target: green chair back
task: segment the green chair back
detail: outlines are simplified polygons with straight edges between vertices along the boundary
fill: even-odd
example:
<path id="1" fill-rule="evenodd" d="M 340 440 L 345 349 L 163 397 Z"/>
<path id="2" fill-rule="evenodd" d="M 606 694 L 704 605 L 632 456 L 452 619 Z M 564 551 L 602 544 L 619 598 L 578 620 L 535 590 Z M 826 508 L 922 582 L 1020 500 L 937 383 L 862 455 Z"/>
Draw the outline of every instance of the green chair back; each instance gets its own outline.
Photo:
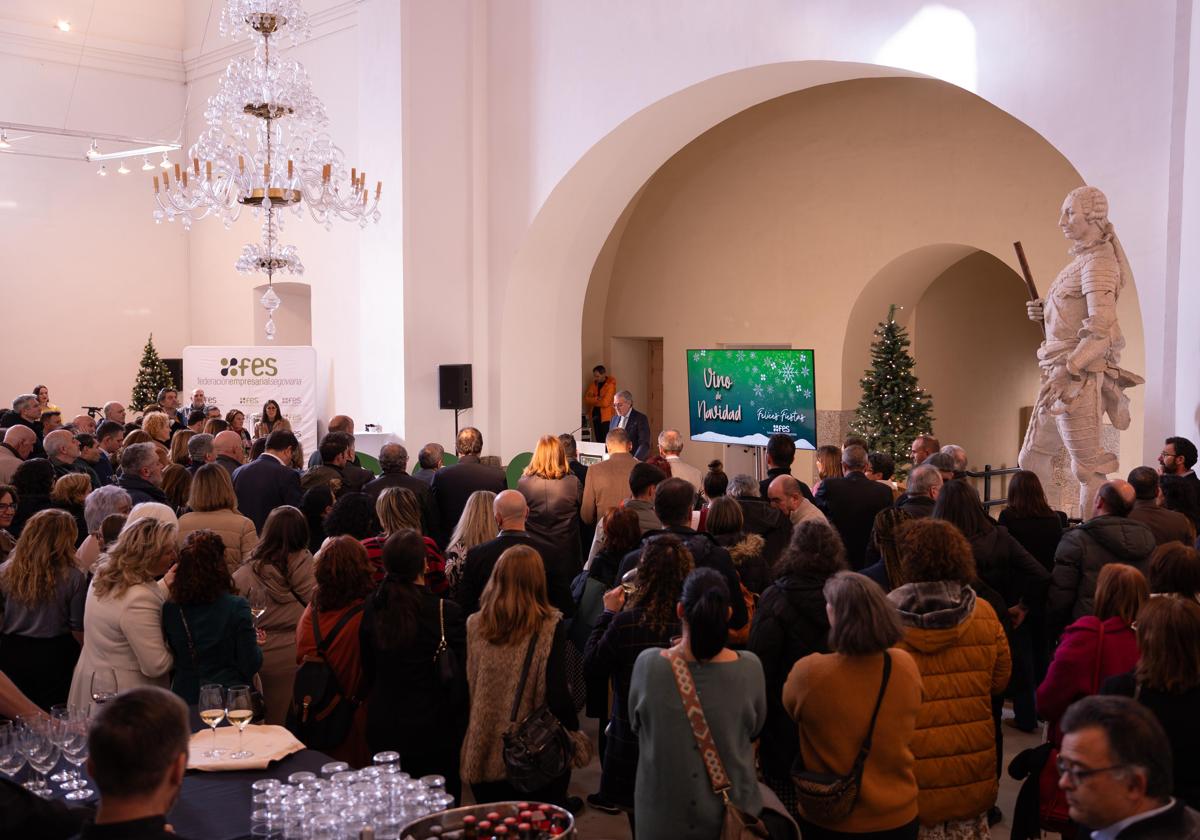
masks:
<path id="1" fill-rule="evenodd" d="M 533 452 L 523 452 L 516 455 L 509 464 L 506 469 L 507 482 L 509 489 L 515 489 L 524 470 L 532 460 Z"/>

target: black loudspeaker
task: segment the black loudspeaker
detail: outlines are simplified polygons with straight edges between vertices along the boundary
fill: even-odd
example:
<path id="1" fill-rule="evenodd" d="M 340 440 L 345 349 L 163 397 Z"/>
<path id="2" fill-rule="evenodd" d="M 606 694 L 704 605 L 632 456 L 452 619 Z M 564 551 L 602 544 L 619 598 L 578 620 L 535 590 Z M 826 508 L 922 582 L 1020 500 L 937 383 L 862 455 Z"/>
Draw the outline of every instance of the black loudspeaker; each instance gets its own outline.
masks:
<path id="1" fill-rule="evenodd" d="M 173 383 L 176 389 L 182 387 L 183 376 L 182 375 L 182 358 L 164 358 L 162 360 L 170 372 Z M 181 399 L 180 403 L 181 405 L 185 402 Z"/>
<path id="2" fill-rule="evenodd" d="M 472 377 L 472 366 L 469 364 L 439 365 L 439 377 L 440 409 L 458 410 L 471 408 L 473 404 Z"/>

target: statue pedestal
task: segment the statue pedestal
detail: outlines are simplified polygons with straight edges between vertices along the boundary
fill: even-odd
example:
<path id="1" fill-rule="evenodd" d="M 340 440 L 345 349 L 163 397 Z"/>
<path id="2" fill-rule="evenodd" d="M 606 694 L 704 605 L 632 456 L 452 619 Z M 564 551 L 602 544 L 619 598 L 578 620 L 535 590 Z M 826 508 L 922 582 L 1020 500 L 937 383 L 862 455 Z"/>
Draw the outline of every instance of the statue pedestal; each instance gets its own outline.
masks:
<path id="1" fill-rule="evenodd" d="M 1044 489 L 1051 509 L 1064 511 L 1071 519 L 1085 518 L 1079 508 L 1079 483 L 1071 469 L 1070 459 L 1064 446 L 1052 459 L 1053 473 L 1052 480 L 1044 485 Z M 1119 431 L 1108 422 L 1101 425 L 1101 442 L 1103 449 L 1119 457 L 1120 451 Z"/>

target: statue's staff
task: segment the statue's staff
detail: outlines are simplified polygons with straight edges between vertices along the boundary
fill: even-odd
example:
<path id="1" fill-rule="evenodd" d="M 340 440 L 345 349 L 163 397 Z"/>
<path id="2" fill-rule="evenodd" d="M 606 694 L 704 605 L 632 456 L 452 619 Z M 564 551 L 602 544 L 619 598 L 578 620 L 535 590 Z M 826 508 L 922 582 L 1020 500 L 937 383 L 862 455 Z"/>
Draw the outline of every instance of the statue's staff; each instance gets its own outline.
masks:
<path id="1" fill-rule="evenodd" d="M 1012 243 L 1017 255 L 1030 300 L 1035 301 L 1040 299 L 1021 241 L 1017 241 Z M 1044 321 L 1040 322 L 1040 325 L 1045 339 L 1046 334 L 1046 329 Z"/>

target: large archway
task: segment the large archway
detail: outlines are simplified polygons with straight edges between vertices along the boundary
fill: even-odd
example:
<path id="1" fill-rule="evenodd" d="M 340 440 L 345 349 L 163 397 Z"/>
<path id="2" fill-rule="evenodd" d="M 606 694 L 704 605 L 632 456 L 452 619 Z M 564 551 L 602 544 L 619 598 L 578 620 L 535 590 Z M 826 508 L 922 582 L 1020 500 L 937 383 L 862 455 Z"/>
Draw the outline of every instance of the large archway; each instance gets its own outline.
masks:
<path id="1" fill-rule="evenodd" d="M 510 328 L 501 339 L 501 381 L 527 380 L 532 364 L 547 385 L 536 396 L 520 388 L 521 409 L 512 408 L 515 384 L 502 389 L 505 446 L 518 445 L 549 423 L 579 425 L 577 382 L 596 360 L 576 351 L 581 322 L 593 343 L 601 321 L 601 355 L 605 336 L 652 336 L 664 338 L 665 421 L 683 426 L 682 352 L 686 344 L 763 343 L 818 347 L 818 405 L 831 411 L 853 407 L 856 377 L 844 376 L 846 355 L 865 354 L 872 327 L 882 316 L 873 298 L 899 293 L 907 281 L 916 297 L 947 267 L 980 250 L 1015 266 L 1010 242 L 1021 238 L 1044 287 L 1064 261 L 1062 239 L 1053 223 L 1063 194 L 1082 180 L 1069 162 L 1033 130 L 983 100 L 951 85 L 880 67 L 818 63 L 764 67 L 711 80 L 712 100 L 693 101 L 700 91 L 685 90 L 630 120 L 585 156 L 547 200 L 517 260 L 505 298 L 506 324 L 539 323 L 557 334 L 559 340 Z M 714 121 L 720 110 L 790 85 L 793 90 Z M 1131 348 L 1141 357 L 1141 328 L 1126 319 Z"/>

